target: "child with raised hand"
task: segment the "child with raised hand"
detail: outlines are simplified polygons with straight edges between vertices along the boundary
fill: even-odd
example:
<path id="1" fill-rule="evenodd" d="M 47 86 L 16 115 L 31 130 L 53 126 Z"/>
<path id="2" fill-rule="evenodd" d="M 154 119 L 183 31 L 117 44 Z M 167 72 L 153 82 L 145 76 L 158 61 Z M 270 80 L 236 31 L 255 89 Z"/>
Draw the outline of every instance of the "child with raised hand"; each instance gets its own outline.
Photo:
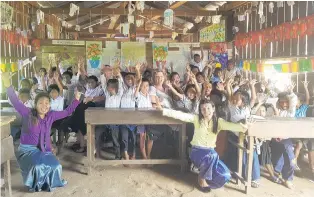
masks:
<path id="1" fill-rule="evenodd" d="M 38 72 L 35 67 L 35 64 L 33 64 L 33 70 L 35 74 L 35 76 L 38 81 L 38 89 L 43 91 L 47 89 L 47 87 L 46 87 L 48 79 L 47 74 L 47 70 L 45 68 L 41 68 L 40 67 L 39 72 Z"/>
<path id="2" fill-rule="evenodd" d="M 34 108 L 30 109 L 23 105 L 18 98 L 13 88 L 10 83 L 9 73 L 3 73 L 1 77 L 4 85 L 7 89 L 7 93 L 15 109 L 22 117 L 21 140 L 16 155 L 19 166 L 21 168 L 24 184 L 32 192 L 45 190 L 50 191 L 57 187 L 63 187 L 68 183 L 61 178 L 62 171 L 62 167 L 57 159 L 52 153 L 50 135 L 51 126 L 54 121 L 64 118 L 72 113 L 79 104 L 80 93 L 77 92 L 75 98 L 76 98 L 68 108 L 62 111 L 50 111 L 50 99 L 48 93 L 39 93 L 35 99 Z"/>
<path id="3" fill-rule="evenodd" d="M 147 108 L 153 108 L 151 98 L 149 94 L 149 80 L 145 78 L 142 78 L 139 82 L 136 89 L 135 96 L 136 101 L 138 109 Z M 147 126 L 141 125 L 142 126 L 137 126 L 137 133 L 141 134 L 140 135 L 140 149 L 143 159 L 148 159 L 149 157 L 147 156 L 145 144 L 146 144 L 146 134 Z M 152 150 L 153 141 L 149 139 L 148 140 L 147 145 L 148 151 L 151 150 Z M 149 154 L 147 155 L 150 155 L 150 151 Z"/>
<path id="4" fill-rule="evenodd" d="M 210 101 L 203 99 L 205 100 L 201 100 L 199 107 L 199 115 L 189 114 L 178 111 L 167 109 L 160 109 L 163 111 L 163 115 L 169 117 L 173 118 L 178 119 L 185 122 L 190 122 L 194 124 L 195 130 L 192 142 L 191 140 L 192 148 L 191 154 L 190 156 L 191 160 L 196 167 L 200 169 L 200 172 L 198 178 L 199 185 L 202 190 L 214 189 L 222 187 L 226 183 L 231 179 L 230 171 L 220 159 L 214 148 L 216 147 L 216 141 L 218 133 L 222 130 L 230 130 L 236 132 L 244 132 L 248 129 L 248 125 L 245 125 L 241 123 L 231 123 L 217 117 L 214 104 Z"/>

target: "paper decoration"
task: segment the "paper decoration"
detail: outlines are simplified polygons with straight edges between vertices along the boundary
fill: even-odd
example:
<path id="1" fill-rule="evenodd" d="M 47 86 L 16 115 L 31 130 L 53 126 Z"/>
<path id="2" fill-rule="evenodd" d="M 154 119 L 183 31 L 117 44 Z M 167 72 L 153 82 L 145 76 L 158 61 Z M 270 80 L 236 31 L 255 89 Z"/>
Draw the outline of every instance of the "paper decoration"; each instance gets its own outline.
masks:
<path id="1" fill-rule="evenodd" d="M 150 39 L 154 37 L 154 31 L 150 31 L 149 37 Z"/>
<path id="2" fill-rule="evenodd" d="M 264 72 L 264 65 L 260 63 L 258 64 L 257 65 L 257 72 L 262 73 L 260 72 Z"/>
<path id="3" fill-rule="evenodd" d="M 279 8 L 283 7 L 283 3 L 285 2 L 282 1 L 277 1 L 277 8 Z"/>
<path id="4" fill-rule="evenodd" d="M 294 1 L 287 1 L 288 6 L 293 6 L 295 4 Z"/>
<path id="5" fill-rule="evenodd" d="M 99 21 L 99 24 L 102 25 L 105 21 L 102 17 Z"/>
<path id="6" fill-rule="evenodd" d="M 215 24 L 219 24 L 221 19 L 221 15 L 215 15 L 213 16 L 212 17 L 212 23 Z"/>
<path id="7" fill-rule="evenodd" d="M 166 60 L 168 55 L 168 44 L 166 43 L 153 43 L 153 55 L 154 67 L 156 67 L 160 69 L 163 67 L 161 66 L 166 64 Z"/>
<path id="8" fill-rule="evenodd" d="M 76 31 L 80 31 L 80 26 L 78 25 L 76 25 L 75 28 Z"/>
<path id="9" fill-rule="evenodd" d="M 1 0 L 0 6 L 1 18 L 0 16 L 1 20 L 1 25 L 2 27 L 0 28 L 5 28 L 4 26 L 8 24 L 11 24 L 13 19 L 13 7 L 12 7 L 8 4 L 2 1 Z"/>
<path id="10" fill-rule="evenodd" d="M 173 27 L 174 17 L 174 13 L 172 9 L 168 9 L 164 11 L 164 25 L 165 25 L 171 28 Z"/>
<path id="11" fill-rule="evenodd" d="M 122 30 L 122 34 L 127 35 L 129 34 L 129 23 L 122 23 L 121 26 Z"/>
<path id="12" fill-rule="evenodd" d="M 263 14 L 259 19 L 260 24 L 261 24 L 265 23 L 266 19 L 266 18 Z"/>
<path id="13" fill-rule="evenodd" d="M 314 33 L 314 15 L 309 15 L 311 16 L 306 17 L 287 23 L 285 23 L 259 31 L 255 31 L 247 33 L 237 33 L 235 39 L 235 46 L 239 47 L 241 46 L 245 46 L 248 44 L 258 44 L 261 42 L 263 47 L 264 46 L 268 43 L 272 42 L 281 41 L 298 38 L 298 36 L 303 37 L 306 35 L 308 35 L 312 36 Z"/>
<path id="14" fill-rule="evenodd" d="M 102 42 L 100 41 L 86 41 L 86 53 L 87 73 L 90 75 L 94 75 L 98 76 L 100 75 L 100 71 L 102 52 Z"/>
<path id="15" fill-rule="evenodd" d="M 128 15 L 128 23 L 130 24 L 134 24 L 134 16 L 132 15 Z"/>
<path id="16" fill-rule="evenodd" d="M 269 6 L 268 8 L 270 13 L 273 13 L 274 4 L 275 3 L 271 2 L 270 1 Z"/>
<path id="17" fill-rule="evenodd" d="M 63 20 L 62 23 L 62 27 L 66 27 L 67 26 L 67 22 Z"/>
<path id="18" fill-rule="evenodd" d="M 226 53 L 227 55 L 227 43 L 225 42 L 212 42 L 210 43 L 209 44 L 209 48 L 210 48 L 212 53 L 217 53 L 222 54 Z"/>
<path id="19" fill-rule="evenodd" d="M 37 10 L 36 13 L 37 18 L 37 22 L 38 24 L 43 23 L 44 23 L 44 12 L 40 11 L 42 10 Z"/>
<path id="20" fill-rule="evenodd" d="M 176 40 L 175 39 L 178 35 L 178 33 L 174 32 L 172 32 L 172 40 Z"/>
<path id="21" fill-rule="evenodd" d="M 185 27 L 183 30 L 183 34 L 186 35 L 186 34 L 188 30 L 189 29 Z"/>
<path id="22" fill-rule="evenodd" d="M 70 9 L 69 16 L 72 16 L 70 17 L 74 16 L 75 12 L 78 16 L 79 12 L 79 6 L 76 5 L 72 3 L 70 5 Z"/>
<path id="23" fill-rule="evenodd" d="M 93 33 L 93 28 L 91 27 L 89 27 L 89 33 Z"/>
<path id="24" fill-rule="evenodd" d="M 190 30 L 191 29 L 193 28 L 194 24 L 192 23 L 188 22 L 184 24 L 184 27 Z"/>
<path id="25" fill-rule="evenodd" d="M 135 10 L 135 5 L 134 4 L 130 2 L 128 5 L 128 14 L 131 15 L 132 15 L 132 14 Z"/>
<path id="26" fill-rule="evenodd" d="M 258 1 L 252 1 L 252 6 L 256 6 L 254 7 L 258 6 Z"/>
<path id="27" fill-rule="evenodd" d="M 245 21 L 245 15 L 238 15 L 238 21 L 241 21 L 239 22 L 244 21 Z"/>
<path id="28" fill-rule="evenodd" d="M 263 10 L 264 6 L 263 8 L 263 3 L 264 2 L 260 1 L 258 9 L 258 12 L 260 19 L 263 15 Z"/>
<path id="29" fill-rule="evenodd" d="M 239 27 L 233 26 L 232 29 L 233 34 L 235 34 L 239 31 Z"/>
<path id="30" fill-rule="evenodd" d="M 281 69 L 283 73 L 289 73 L 290 71 L 290 64 L 282 64 L 281 66 L 282 68 Z"/>
<path id="31" fill-rule="evenodd" d="M 250 65 L 250 71 L 255 72 L 257 72 L 257 64 L 254 62 L 253 61 Z"/>
<path id="32" fill-rule="evenodd" d="M 142 62 L 146 61 L 146 43 L 144 42 L 122 42 L 121 45 L 121 53 L 122 63 L 126 65 L 136 65 L 137 62 Z"/>
<path id="33" fill-rule="evenodd" d="M 202 16 L 197 16 L 194 21 L 196 22 L 194 23 L 200 23 L 204 17 Z"/>
<path id="34" fill-rule="evenodd" d="M 224 42 L 225 40 L 225 22 L 223 19 L 220 24 L 214 24 L 204 28 L 200 30 L 200 42 Z"/>
<path id="35" fill-rule="evenodd" d="M 293 61 L 291 64 L 291 72 L 294 72 L 292 73 L 297 72 L 299 71 L 299 63 L 297 61 Z"/>
<path id="36" fill-rule="evenodd" d="M 240 60 L 238 66 L 239 68 L 243 68 L 243 60 Z"/>
<path id="37" fill-rule="evenodd" d="M 311 72 L 312 70 L 311 60 L 309 59 L 300 59 L 299 62 L 299 71 L 302 72 Z"/>
<path id="38" fill-rule="evenodd" d="M 140 10 L 142 13 L 145 8 L 145 2 L 143 1 L 138 1 L 137 0 L 136 5 L 137 10 Z"/>
<path id="39" fill-rule="evenodd" d="M 3 63 L 0 64 L 0 68 L 2 72 L 2 73 L 6 72 L 6 65 Z"/>
<path id="40" fill-rule="evenodd" d="M 138 19 L 140 20 L 136 20 L 136 26 L 139 27 L 143 26 L 144 22 L 144 20 L 142 19 Z"/>

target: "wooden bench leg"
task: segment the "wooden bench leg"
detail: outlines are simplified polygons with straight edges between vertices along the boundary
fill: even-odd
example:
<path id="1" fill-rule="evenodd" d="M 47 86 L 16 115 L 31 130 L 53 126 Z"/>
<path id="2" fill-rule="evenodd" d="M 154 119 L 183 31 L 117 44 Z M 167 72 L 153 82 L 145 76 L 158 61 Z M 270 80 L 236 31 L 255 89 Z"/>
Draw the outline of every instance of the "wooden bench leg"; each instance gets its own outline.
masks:
<path id="1" fill-rule="evenodd" d="M 182 130 L 179 135 L 179 154 L 181 161 L 181 172 L 186 172 L 187 167 L 186 152 L 186 124 L 182 124 Z"/>
<path id="2" fill-rule="evenodd" d="M 253 161 L 254 147 L 254 137 L 250 136 L 249 135 L 248 148 L 249 152 L 246 154 L 248 154 L 247 159 L 247 166 L 248 164 L 246 171 L 247 169 L 247 185 L 245 187 L 245 193 L 248 194 L 250 192 L 251 188 L 252 172 Z"/>
<path id="3" fill-rule="evenodd" d="M 238 171 L 238 176 L 241 176 L 242 178 L 242 174 L 243 158 L 243 150 L 239 148 L 238 149 L 238 169 L 237 173 Z M 243 133 L 239 133 L 238 141 L 238 145 L 242 147 L 244 147 L 244 135 Z M 237 181 L 236 179 L 238 185 L 240 186 L 241 182 L 238 178 Z"/>
<path id="4" fill-rule="evenodd" d="M 4 184 L 5 188 L 5 196 L 10 197 L 12 197 L 11 181 L 10 163 L 10 160 L 7 160 L 4 166 L 4 178 L 5 184 L 4 182 L 5 186 Z"/>
<path id="5" fill-rule="evenodd" d="M 94 151 L 95 149 L 95 126 L 87 123 L 87 155 L 88 159 L 87 164 L 87 174 L 90 175 L 92 170 L 93 161 L 95 161 Z"/>

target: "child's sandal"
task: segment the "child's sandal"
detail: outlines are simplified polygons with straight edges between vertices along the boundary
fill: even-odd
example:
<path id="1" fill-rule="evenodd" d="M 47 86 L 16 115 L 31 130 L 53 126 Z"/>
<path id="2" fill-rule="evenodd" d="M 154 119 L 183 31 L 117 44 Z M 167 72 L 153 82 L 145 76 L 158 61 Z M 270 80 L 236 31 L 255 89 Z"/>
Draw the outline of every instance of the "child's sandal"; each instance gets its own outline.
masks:
<path id="1" fill-rule="evenodd" d="M 254 188 L 258 188 L 260 185 L 258 181 L 252 181 L 251 183 L 251 187 Z"/>

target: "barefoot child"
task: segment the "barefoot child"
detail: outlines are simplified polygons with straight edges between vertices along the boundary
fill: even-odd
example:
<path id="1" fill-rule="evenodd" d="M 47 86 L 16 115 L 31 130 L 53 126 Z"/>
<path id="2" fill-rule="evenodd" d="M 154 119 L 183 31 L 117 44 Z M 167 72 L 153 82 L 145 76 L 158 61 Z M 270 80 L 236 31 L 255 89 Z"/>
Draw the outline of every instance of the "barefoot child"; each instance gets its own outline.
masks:
<path id="1" fill-rule="evenodd" d="M 192 149 L 190 157 L 193 163 L 196 167 L 200 169 L 198 180 L 199 184 L 201 188 L 206 190 L 210 189 L 214 189 L 222 187 L 225 183 L 229 181 L 231 177 L 230 173 L 228 169 L 223 162 L 219 160 L 219 156 L 214 149 L 216 146 L 216 141 L 218 133 L 222 130 L 230 130 L 236 132 L 244 132 L 247 130 L 248 126 L 241 123 L 231 123 L 217 117 L 216 114 L 214 105 L 211 101 L 205 100 L 201 100 L 199 107 L 199 115 L 194 115 L 185 113 L 178 111 L 167 109 L 163 109 L 163 115 L 169 117 L 181 120 L 181 121 L 194 123 L 195 130 L 192 142 Z"/>

